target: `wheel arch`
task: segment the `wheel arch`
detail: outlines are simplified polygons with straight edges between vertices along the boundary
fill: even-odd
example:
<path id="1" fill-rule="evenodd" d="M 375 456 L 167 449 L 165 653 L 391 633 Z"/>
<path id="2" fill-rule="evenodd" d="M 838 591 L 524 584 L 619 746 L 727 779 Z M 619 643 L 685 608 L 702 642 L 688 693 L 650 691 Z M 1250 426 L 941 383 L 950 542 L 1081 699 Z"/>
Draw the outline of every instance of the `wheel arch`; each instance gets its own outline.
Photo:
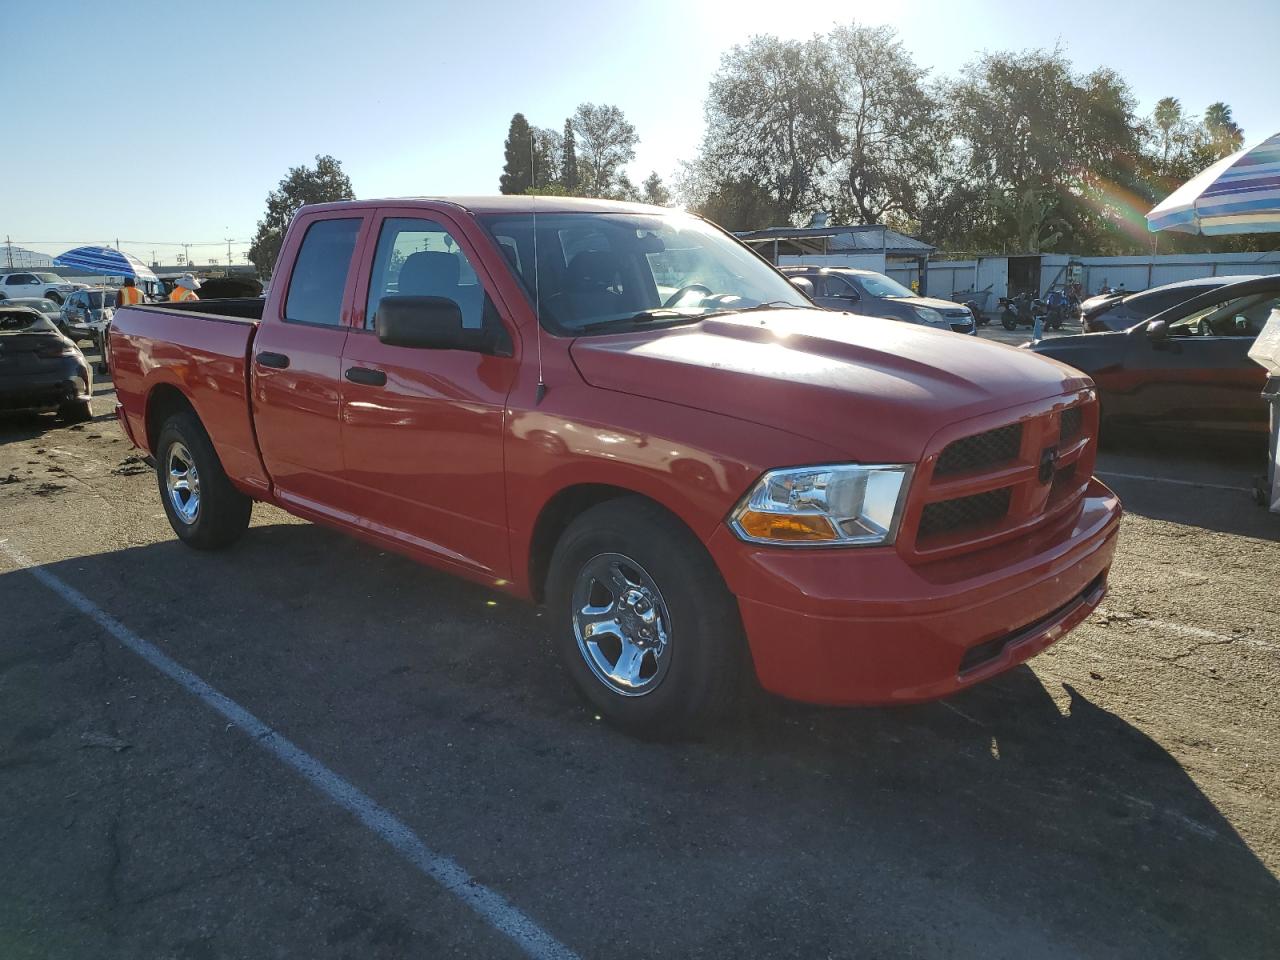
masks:
<path id="1" fill-rule="evenodd" d="M 636 489 L 611 483 L 583 482 L 562 488 L 549 498 L 540 511 L 534 524 L 527 557 L 528 592 L 536 603 L 544 602 L 551 557 L 559 540 L 571 523 L 589 509 L 607 501 L 625 498 L 637 498 L 649 503 L 686 529 L 701 544 L 702 538 L 676 511 L 652 496 Z"/>
<path id="2" fill-rule="evenodd" d="M 200 421 L 199 415 L 190 399 L 181 389 L 169 382 L 162 382 L 152 387 L 147 396 L 144 419 L 146 433 L 147 447 L 152 455 L 156 454 L 156 441 L 165 422 L 178 412 L 189 411 Z"/>

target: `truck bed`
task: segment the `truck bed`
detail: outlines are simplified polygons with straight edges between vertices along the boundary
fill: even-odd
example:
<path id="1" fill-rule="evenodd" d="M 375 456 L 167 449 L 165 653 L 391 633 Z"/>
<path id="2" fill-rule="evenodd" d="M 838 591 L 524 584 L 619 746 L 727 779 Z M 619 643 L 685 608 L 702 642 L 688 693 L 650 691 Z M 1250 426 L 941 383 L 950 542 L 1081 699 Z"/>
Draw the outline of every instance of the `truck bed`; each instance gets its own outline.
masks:
<path id="1" fill-rule="evenodd" d="M 268 488 L 268 480 L 258 452 L 252 422 L 248 376 L 250 350 L 266 302 L 258 297 L 132 306 L 116 311 L 109 329 L 111 363 L 122 423 L 134 443 L 151 453 L 159 404 L 190 402 L 215 444 L 227 475 L 243 491 L 259 495 Z"/>
<path id="2" fill-rule="evenodd" d="M 177 311 L 217 319 L 232 319 L 260 321 L 266 301 L 260 297 L 242 298 L 200 300 L 168 303 L 146 304 L 124 309 L 135 309 L 149 311 Z"/>

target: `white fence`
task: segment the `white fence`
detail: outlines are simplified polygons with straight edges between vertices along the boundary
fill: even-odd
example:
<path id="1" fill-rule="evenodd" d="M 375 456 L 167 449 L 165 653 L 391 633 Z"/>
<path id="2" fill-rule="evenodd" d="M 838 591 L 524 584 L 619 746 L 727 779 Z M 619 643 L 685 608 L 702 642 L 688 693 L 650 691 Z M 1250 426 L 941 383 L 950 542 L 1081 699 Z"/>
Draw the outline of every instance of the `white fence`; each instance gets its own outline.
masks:
<path id="1" fill-rule="evenodd" d="M 1118 257 L 1073 257 L 1063 254 L 1042 254 L 1040 265 L 1040 286 L 1042 296 L 1054 284 L 1065 280 L 1067 263 L 1075 259 L 1083 266 L 1083 285 L 1088 294 L 1096 293 L 1105 286 L 1120 287 L 1132 292 L 1169 283 L 1209 276 L 1280 274 L 1280 250 L 1261 253 L 1195 254 Z M 946 299 L 961 292 L 990 290 L 984 309 L 993 309 L 998 298 L 1008 294 L 1009 259 L 1004 256 L 977 259 L 930 261 L 927 288 L 929 295 Z M 886 273 L 908 287 L 919 278 L 915 263 L 891 262 Z"/>

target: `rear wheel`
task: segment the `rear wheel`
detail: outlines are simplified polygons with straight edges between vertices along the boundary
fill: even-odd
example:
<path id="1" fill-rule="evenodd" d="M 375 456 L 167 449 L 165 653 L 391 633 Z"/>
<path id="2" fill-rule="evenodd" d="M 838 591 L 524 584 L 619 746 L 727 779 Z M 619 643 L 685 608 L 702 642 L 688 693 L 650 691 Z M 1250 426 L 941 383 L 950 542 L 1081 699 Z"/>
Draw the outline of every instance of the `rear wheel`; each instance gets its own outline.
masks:
<path id="1" fill-rule="evenodd" d="M 605 502 L 583 513 L 565 531 L 553 552 L 547 590 L 557 652 L 582 696 L 608 721 L 635 735 L 656 740 L 693 735 L 705 730 L 723 715 L 739 689 L 745 645 L 736 604 L 704 547 L 683 525 L 652 502 L 633 496 Z"/>
<path id="2" fill-rule="evenodd" d="M 1001 316 L 1002 325 L 1006 330 L 1011 331 L 1015 330 L 1018 324 L 1016 319 L 1013 315 L 1006 313 Z"/>
<path id="3" fill-rule="evenodd" d="M 64 302 L 64 298 L 62 294 L 55 290 L 50 290 L 46 292 L 45 297 L 57 304 L 60 305 Z"/>
<path id="4" fill-rule="evenodd" d="M 218 549 L 229 545 L 239 538 L 247 527 L 251 516 L 252 500 L 235 489 L 225 474 L 207 435 L 194 413 L 185 410 L 170 417 L 160 430 L 155 450 L 158 486 L 164 509 L 174 531 L 184 543 L 198 549 Z"/>

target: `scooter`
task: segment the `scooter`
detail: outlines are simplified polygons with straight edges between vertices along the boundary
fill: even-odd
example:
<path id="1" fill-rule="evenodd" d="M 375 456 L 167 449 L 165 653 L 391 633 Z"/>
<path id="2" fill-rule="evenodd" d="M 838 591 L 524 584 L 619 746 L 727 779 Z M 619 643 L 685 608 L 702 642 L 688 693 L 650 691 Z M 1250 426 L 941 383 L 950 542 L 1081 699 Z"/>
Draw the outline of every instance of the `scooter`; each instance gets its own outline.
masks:
<path id="1" fill-rule="evenodd" d="M 1013 297 L 999 297 L 999 304 L 1001 311 L 1000 318 L 1002 324 L 1006 330 L 1013 331 L 1019 326 L 1034 326 L 1037 316 L 1046 316 L 1047 308 L 1044 301 L 1033 297 L 1028 293 L 1023 293 Z"/>

